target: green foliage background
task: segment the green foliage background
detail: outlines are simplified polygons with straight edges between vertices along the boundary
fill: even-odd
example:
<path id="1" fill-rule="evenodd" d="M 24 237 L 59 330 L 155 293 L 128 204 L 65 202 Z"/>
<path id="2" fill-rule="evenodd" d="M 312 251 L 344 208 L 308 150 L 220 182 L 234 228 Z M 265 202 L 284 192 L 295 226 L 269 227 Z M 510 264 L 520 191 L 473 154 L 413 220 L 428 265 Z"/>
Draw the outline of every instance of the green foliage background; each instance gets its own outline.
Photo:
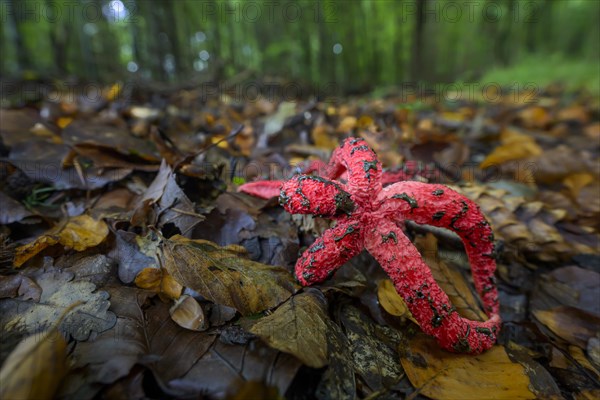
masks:
<path id="1" fill-rule="evenodd" d="M 221 81 L 239 76 L 292 80 L 305 84 L 320 85 L 332 81 L 349 92 L 362 91 L 405 82 L 447 82 L 486 79 L 550 82 L 557 79 L 576 87 L 598 88 L 600 2 L 595 0 L 347 0 L 318 1 L 260 0 L 126 0 L 118 1 L 96 0 L 0 0 L 2 58 L 0 70 L 3 77 L 27 75 L 61 77 L 73 76 L 87 80 L 108 82 L 129 77 L 162 82 Z"/>

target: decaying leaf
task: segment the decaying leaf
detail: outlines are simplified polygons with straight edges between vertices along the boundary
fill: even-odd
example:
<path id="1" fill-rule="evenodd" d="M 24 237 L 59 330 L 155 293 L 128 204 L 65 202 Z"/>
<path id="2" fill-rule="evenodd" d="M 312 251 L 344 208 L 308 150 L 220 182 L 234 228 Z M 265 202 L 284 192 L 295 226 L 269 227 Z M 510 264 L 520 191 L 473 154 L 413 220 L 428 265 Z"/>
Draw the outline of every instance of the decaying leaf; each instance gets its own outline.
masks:
<path id="1" fill-rule="evenodd" d="M 14 263 L 15 267 L 20 267 L 28 260 L 48 247 L 56 244 L 60 244 L 78 251 L 82 251 L 88 248 L 96 246 L 104 241 L 108 234 L 108 227 L 103 221 L 94 219 L 87 215 L 81 215 L 69 219 L 65 222 L 58 225 L 48 231 L 34 241 L 16 249 L 16 253 Z"/>
<path id="2" fill-rule="evenodd" d="M 73 273 L 52 270 L 40 274 L 34 279 L 42 290 L 39 303 L 28 301 L 21 301 L 17 299 L 6 299 L 5 302 L 13 302 L 10 312 L 5 315 L 6 321 L 6 328 L 10 330 L 19 329 L 29 332 L 34 332 L 46 329 L 54 324 L 60 315 L 68 309 L 70 305 L 79 301 L 84 303 L 66 316 L 59 326 L 59 331 L 72 336 L 75 340 L 82 341 L 87 340 L 92 332 L 102 332 L 111 328 L 116 324 L 116 318 L 113 312 L 107 311 L 110 305 L 108 292 L 96 291 L 96 287 L 93 283 L 82 281 L 73 281 Z"/>
<path id="3" fill-rule="evenodd" d="M 168 239 L 163 239 L 159 255 L 163 266 L 176 281 L 194 290 L 214 303 L 226 305 L 235 308 L 244 316 L 257 313 L 276 306 L 290 297 L 297 287 L 290 273 L 282 268 L 254 262 L 241 256 L 243 247 L 237 246 L 218 247 L 215 243 L 203 240 L 191 240 L 178 235 Z"/>
<path id="4" fill-rule="evenodd" d="M 23 300 L 30 300 L 39 301 L 42 292 L 40 287 L 28 277 L 20 274 L 5 276 L 0 276 L 0 298 L 23 296 Z"/>
<path id="5" fill-rule="evenodd" d="M 157 268 L 158 266 L 156 259 L 148 254 L 156 251 L 156 243 L 147 238 L 139 236 L 132 232 L 127 232 L 120 230 L 115 233 L 115 246 L 108 255 L 118 262 L 118 275 L 120 280 L 125 283 L 131 283 L 144 268 Z"/>
<path id="6" fill-rule="evenodd" d="M 340 318 L 350 344 L 350 351 L 352 355 L 354 368 L 356 372 L 366 383 L 373 390 L 381 390 L 395 385 L 400 379 L 402 375 L 402 367 L 400 366 L 398 354 L 391 348 L 376 336 L 373 322 L 356 308 L 352 306 L 348 306 L 343 308 L 340 314 Z"/>
<path id="7" fill-rule="evenodd" d="M 489 167 L 507 162 L 513 160 L 518 160 L 540 155 L 543 152 L 541 148 L 531 136 L 519 132 L 511 129 L 507 129 L 501 133 L 501 145 L 495 148 L 493 152 L 488 155 L 480 164 L 480 168 L 484 169 Z"/>
<path id="8" fill-rule="evenodd" d="M 596 335 L 600 330 L 600 318 L 598 316 L 576 308 L 565 306 L 561 306 L 547 311 L 539 310 L 534 310 L 533 313 L 536 318 L 558 336 L 572 344 L 576 345 L 583 349 L 586 348 L 588 340 Z"/>
<path id="9" fill-rule="evenodd" d="M 172 223 L 179 231 L 183 235 L 189 235 L 194 226 L 204 219 L 204 216 L 196 213 L 194 205 L 189 199 L 183 191 L 177 184 L 174 173 L 170 166 L 163 159 L 159 172 L 144 194 L 137 203 L 135 212 L 132 221 L 137 225 L 143 225 L 142 221 L 148 219 L 148 207 L 155 206 L 155 210 L 158 220 L 150 222 L 156 223 L 158 227 L 164 227 Z"/>
<path id="10" fill-rule="evenodd" d="M 316 391 L 316 395 L 319 400 L 353 400 L 356 396 L 356 382 L 350 346 L 348 339 L 337 324 L 329 319 L 327 340 L 328 346 L 328 359 L 329 365 L 322 378 Z"/>
<path id="11" fill-rule="evenodd" d="M 430 337 L 420 334 L 411 340 L 406 350 L 406 355 L 400 358 L 403 367 L 410 381 L 419 393 L 434 399 L 465 400 L 470 399 L 476 400 L 488 398 L 513 400 L 518 399 L 533 399 L 537 397 L 529 390 L 529 380 L 522 365 L 511 362 L 502 346 L 495 346 L 486 352 L 477 356 L 450 353 L 440 349 Z"/>
<path id="12" fill-rule="evenodd" d="M 412 316 L 401 296 L 398 294 L 390 279 L 384 279 L 378 283 L 377 295 L 379 302 L 381 305 L 389 314 L 400 317 L 406 317 L 418 325 L 417 321 Z"/>
<path id="13" fill-rule="evenodd" d="M 32 399 L 52 399 L 67 371 L 66 358 L 66 342 L 56 328 L 48 331 L 33 335 L 20 342 L 5 361 L 0 372 L 0 398 L 9 400 Z"/>
<path id="14" fill-rule="evenodd" d="M 306 365 L 315 368 L 321 368 L 327 364 L 328 357 L 327 353 L 328 319 L 326 312 L 326 300 L 320 291 L 313 290 L 293 296 L 270 315 L 260 319 L 249 328 L 250 332 L 256 334 L 270 346 L 281 351 L 294 355 Z"/>
<path id="15" fill-rule="evenodd" d="M 182 327 L 194 331 L 204 331 L 209 327 L 203 310 L 199 303 L 191 296 L 187 295 L 182 295 L 169 310 L 172 320 Z"/>

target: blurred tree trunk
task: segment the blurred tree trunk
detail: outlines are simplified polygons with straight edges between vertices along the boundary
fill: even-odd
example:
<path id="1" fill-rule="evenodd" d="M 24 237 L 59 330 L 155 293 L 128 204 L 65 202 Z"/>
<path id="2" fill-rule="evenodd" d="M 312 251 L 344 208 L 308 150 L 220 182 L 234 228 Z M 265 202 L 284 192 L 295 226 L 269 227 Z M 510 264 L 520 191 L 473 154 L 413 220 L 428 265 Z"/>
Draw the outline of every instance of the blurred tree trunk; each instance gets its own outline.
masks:
<path id="1" fill-rule="evenodd" d="M 14 45 L 17 57 L 17 65 L 20 70 L 29 69 L 32 67 L 31 61 L 28 50 L 25 45 L 24 38 L 24 34 L 21 23 L 23 18 L 22 13 L 22 7 L 17 7 L 15 8 L 13 0 L 6 0 L 6 13 L 8 17 L 7 21 L 11 38 Z"/>
<path id="2" fill-rule="evenodd" d="M 423 36 L 425 21 L 425 13 L 427 0 L 416 1 L 416 11 L 413 35 L 412 65 L 411 66 L 411 80 L 415 83 L 422 78 L 422 70 L 421 72 L 423 57 Z"/>

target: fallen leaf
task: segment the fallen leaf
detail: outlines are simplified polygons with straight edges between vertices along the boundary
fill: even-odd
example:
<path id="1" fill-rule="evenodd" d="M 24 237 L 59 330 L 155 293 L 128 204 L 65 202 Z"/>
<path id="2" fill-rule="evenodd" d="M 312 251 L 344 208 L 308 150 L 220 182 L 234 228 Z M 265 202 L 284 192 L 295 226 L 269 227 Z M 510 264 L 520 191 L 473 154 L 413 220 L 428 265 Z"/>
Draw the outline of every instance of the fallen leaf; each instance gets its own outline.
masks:
<path id="1" fill-rule="evenodd" d="M 523 159 L 534 156 L 538 156 L 542 154 L 542 149 L 533 138 L 525 134 L 509 129 L 505 129 L 501 135 L 501 145 L 495 148 L 480 164 L 480 168 L 483 169 L 510 161 Z"/>
<path id="2" fill-rule="evenodd" d="M 19 296 L 23 296 L 23 300 L 28 300 L 39 301 L 42 291 L 38 285 L 28 277 L 20 274 L 5 276 L 0 276 L 0 298 L 13 298 Z"/>
<path id="3" fill-rule="evenodd" d="M 534 310 L 533 314 L 537 319 L 554 333 L 570 343 L 585 349 L 589 339 L 595 337 L 596 333 L 600 331 L 600 317 L 582 310 L 573 307 L 563 306 L 547 310 Z"/>
<path id="4" fill-rule="evenodd" d="M 177 185 L 174 172 L 168 164 L 163 160 L 158 174 L 137 203 L 132 222 L 136 225 L 146 225 L 148 217 L 147 208 L 153 205 L 155 206 L 155 215 L 158 215 L 158 221 L 148 221 L 152 224 L 156 223 L 159 228 L 163 228 L 169 224 L 173 224 L 178 229 L 180 234 L 185 235 L 190 235 L 193 228 L 204 219 L 204 216 L 196 213 L 194 205 L 185 194 L 181 188 Z"/>
<path id="5" fill-rule="evenodd" d="M 163 239 L 159 253 L 163 266 L 176 281 L 192 289 L 212 302 L 229 306 L 235 308 L 244 316 L 257 313 L 276 306 L 290 297 L 297 287 L 290 273 L 282 268 L 254 262 L 240 256 L 246 251 L 240 246 L 233 246 L 220 247 L 214 243 L 203 240 L 190 240 L 178 235 L 168 239 Z"/>
<path id="6" fill-rule="evenodd" d="M 68 219 L 67 221 L 57 225 L 32 242 L 23 246 L 17 247 L 14 262 L 15 267 L 20 267 L 28 260 L 48 247 L 56 244 L 60 244 L 78 251 L 82 251 L 88 248 L 96 246 L 104 241 L 108 234 L 108 227 L 102 220 L 95 220 L 86 214 Z"/>
<path id="7" fill-rule="evenodd" d="M 484 353 L 476 356 L 451 353 L 444 351 L 437 346 L 434 340 L 420 333 L 410 341 L 406 349 L 406 356 L 400 357 L 402 365 L 411 383 L 420 394 L 434 399 L 463 400 L 471 399 L 476 400 L 488 398 L 513 400 L 520 399 L 533 399 L 537 397 L 529 390 L 529 380 L 522 365 L 511 362 L 502 346 L 495 346 Z"/>
<path id="8" fill-rule="evenodd" d="M 0 224 L 4 225 L 13 223 L 14 222 L 19 222 L 25 218 L 33 215 L 29 210 L 24 207 L 21 203 L 5 194 L 4 192 L 0 191 Z"/>
<path id="9" fill-rule="evenodd" d="M 178 300 L 184 288 L 176 281 L 164 270 L 160 268 L 144 268 L 135 278 L 134 283 L 140 288 L 153 291 L 169 299 Z"/>
<path id="10" fill-rule="evenodd" d="M 368 317 L 353 306 L 345 306 L 340 313 L 340 320 L 350 344 L 350 352 L 352 356 L 354 368 L 356 372 L 366 383 L 371 389 L 375 391 L 389 388 L 398 383 L 402 375 L 402 369 L 399 363 L 399 355 L 375 335 L 375 324 Z"/>
<path id="11" fill-rule="evenodd" d="M 156 246 L 156 243 L 147 238 L 141 237 L 132 232 L 128 232 L 120 230 L 115 233 L 115 247 L 109 253 L 109 257 L 118 262 L 118 275 L 120 280 L 125 283 L 131 283 L 144 268 L 153 268 L 158 269 L 158 265 L 155 258 L 147 254 L 152 252 L 151 248 Z"/>
<path id="12" fill-rule="evenodd" d="M 595 177 L 590 173 L 574 173 L 569 175 L 563 179 L 563 183 L 568 189 L 570 195 L 572 199 L 577 199 L 582 188 L 595 181 Z"/>
<path id="13" fill-rule="evenodd" d="M 75 274 L 55 270 L 39 273 L 34 279 L 42 290 L 41 297 L 39 303 L 14 299 L 3 300 L 4 305 L 3 312 L 4 327 L 8 330 L 23 330 L 27 332 L 33 332 L 46 329 L 54 324 L 59 317 L 74 303 L 79 301 L 83 303 L 64 318 L 58 327 L 59 331 L 72 336 L 75 340 L 82 341 L 88 340 L 91 334 L 105 331 L 115 326 L 116 320 L 115 314 L 107 310 L 110 305 L 108 292 L 102 291 L 96 291 L 96 287 L 93 283 L 73 280 Z"/>
<path id="14" fill-rule="evenodd" d="M 356 397 L 356 382 L 350 345 L 348 339 L 337 324 L 330 320 L 328 322 L 327 348 L 329 365 L 322 377 L 315 394 L 318 400 L 354 400 Z"/>
<path id="15" fill-rule="evenodd" d="M 0 398 L 9 400 L 28 399 L 52 399 L 67 372 L 66 357 L 66 341 L 56 329 L 31 336 L 22 341 L 18 345 L 10 354 L 2 366 L 0 373 Z"/>
<path id="16" fill-rule="evenodd" d="M 385 279 L 379 282 L 377 292 L 378 299 L 381 305 L 389 314 L 400 317 L 406 317 L 410 319 L 418 325 L 417 321 L 412 316 L 401 296 L 398 294 L 391 280 L 389 279 Z"/>
<path id="17" fill-rule="evenodd" d="M 449 267 L 438 254 L 437 238 L 433 234 L 429 233 L 424 237 L 419 237 L 415 240 L 415 244 L 423 256 L 423 259 L 430 268 L 435 279 L 439 284 L 442 289 L 448 296 L 456 310 L 464 317 L 473 320 L 482 321 L 487 319 L 472 291 L 460 271 Z"/>
<path id="18" fill-rule="evenodd" d="M 271 314 L 260 319 L 249 327 L 249 331 L 262 339 L 271 347 L 286 353 L 294 355 L 306 365 L 313 368 L 321 368 L 327 364 L 327 342 L 328 330 L 326 310 L 326 300 L 320 291 L 312 290 L 292 297 Z"/>

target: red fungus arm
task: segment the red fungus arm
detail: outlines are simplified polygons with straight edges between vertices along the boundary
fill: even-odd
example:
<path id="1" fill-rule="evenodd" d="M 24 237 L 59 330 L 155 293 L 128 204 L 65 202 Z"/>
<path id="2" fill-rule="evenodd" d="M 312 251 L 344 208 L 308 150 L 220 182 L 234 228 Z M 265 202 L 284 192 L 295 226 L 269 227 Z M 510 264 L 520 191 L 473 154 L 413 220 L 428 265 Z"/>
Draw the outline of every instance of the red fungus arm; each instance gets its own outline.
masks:
<path id="1" fill-rule="evenodd" d="M 304 286 L 320 282 L 330 277 L 339 267 L 352 258 L 360 253 L 363 248 L 362 235 L 358 222 L 346 219 L 338 222 L 336 226 L 325 231 L 302 255 L 297 261 L 295 269 L 296 276 L 299 282 Z"/>
<path id="2" fill-rule="evenodd" d="M 367 144 L 365 140 L 361 138 L 348 138 L 337 148 L 333 152 L 329 163 L 327 167 L 325 176 L 329 179 L 336 179 L 341 176 L 345 170 L 348 174 L 347 181 L 348 190 L 356 200 L 367 202 L 373 195 L 373 193 L 378 193 L 382 189 L 381 179 L 382 169 L 375 153 Z"/>
<path id="3" fill-rule="evenodd" d="M 484 322 L 472 321 L 460 316 L 455 310 L 447 296 L 434 279 L 429 268 L 423 261 L 419 252 L 396 224 L 388 220 L 379 220 L 364 229 L 364 243 L 366 248 L 376 259 L 392 280 L 397 291 L 404 299 L 410 311 L 424 332 L 435 337 L 441 346 L 450 351 L 456 352 L 478 354 L 490 348 L 496 342 L 496 335 L 500 326 L 500 317 L 494 313 L 489 320 Z"/>
<path id="4" fill-rule="evenodd" d="M 381 210 L 393 219 L 400 211 L 403 220 L 408 219 L 420 224 L 426 224 L 449 229 L 457 233 L 463 242 L 470 264 L 475 287 L 482 300 L 485 310 L 488 315 L 499 313 L 498 295 L 494 273 L 496 268 L 495 258 L 494 237 L 490 226 L 477 204 L 453 190 L 443 185 L 417 182 L 399 182 L 384 189 L 378 199 L 384 201 Z"/>
<path id="5" fill-rule="evenodd" d="M 279 199 L 280 203 L 286 211 L 292 214 L 313 214 L 317 216 L 328 217 L 332 217 L 345 214 L 350 215 L 355 208 L 355 204 L 352 200 L 350 194 L 344 190 L 341 184 L 327 180 L 317 176 L 303 175 L 297 175 L 287 181 L 282 185 Z"/>

